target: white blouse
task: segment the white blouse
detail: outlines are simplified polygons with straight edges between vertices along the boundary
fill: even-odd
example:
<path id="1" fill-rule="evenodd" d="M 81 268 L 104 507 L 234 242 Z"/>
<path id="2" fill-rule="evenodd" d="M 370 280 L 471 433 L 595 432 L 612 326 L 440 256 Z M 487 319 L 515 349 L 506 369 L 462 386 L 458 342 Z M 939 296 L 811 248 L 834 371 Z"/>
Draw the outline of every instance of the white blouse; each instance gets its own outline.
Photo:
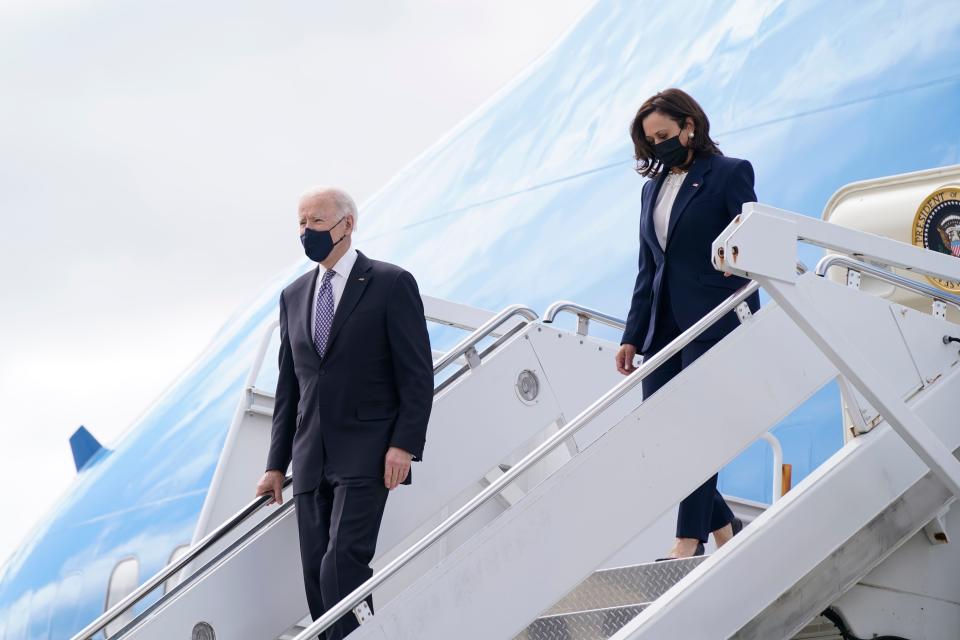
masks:
<path id="1" fill-rule="evenodd" d="M 683 173 L 668 173 L 658 195 L 653 212 L 654 229 L 661 248 L 665 250 L 668 235 L 670 214 L 677 195 L 687 174 Z"/>

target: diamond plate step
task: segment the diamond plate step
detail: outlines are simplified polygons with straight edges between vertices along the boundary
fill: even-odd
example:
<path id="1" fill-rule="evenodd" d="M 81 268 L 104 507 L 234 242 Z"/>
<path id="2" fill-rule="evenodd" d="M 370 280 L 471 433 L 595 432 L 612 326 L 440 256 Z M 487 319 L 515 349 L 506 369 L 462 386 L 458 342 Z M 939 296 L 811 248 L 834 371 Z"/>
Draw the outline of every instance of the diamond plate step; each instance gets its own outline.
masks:
<path id="1" fill-rule="evenodd" d="M 605 640 L 611 637 L 645 608 L 648 604 L 638 604 L 542 616 L 536 620 L 523 632 L 517 636 L 514 640 Z"/>
<path id="2" fill-rule="evenodd" d="M 705 556 L 607 569 L 595 572 L 537 619 L 514 640 L 606 640 L 637 615 L 651 602 L 667 591 L 703 561 Z"/>
<path id="3" fill-rule="evenodd" d="M 607 640 L 705 560 L 706 556 L 608 569 L 595 572 L 516 636 L 514 640 Z M 793 640 L 843 640 L 837 630 L 827 619 L 817 616 Z"/>
<path id="4" fill-rule="evenodd" d="M 646 608 L 647 604 L 642 604 L 544 616 L 536 620 L 523 632 L 514 640 L 607 640 Z M 842 636 L 834 625 L 825 618 L 818 616 L 791 640 L 843 640 Z"/>
<path id="5" fill-rule="evenodd" d="M 704 560 L 706 556 L 608 569 L 595 572 L 542 615 L 551 615 L 648 603 L 656 599 L 678 582 Z"/>

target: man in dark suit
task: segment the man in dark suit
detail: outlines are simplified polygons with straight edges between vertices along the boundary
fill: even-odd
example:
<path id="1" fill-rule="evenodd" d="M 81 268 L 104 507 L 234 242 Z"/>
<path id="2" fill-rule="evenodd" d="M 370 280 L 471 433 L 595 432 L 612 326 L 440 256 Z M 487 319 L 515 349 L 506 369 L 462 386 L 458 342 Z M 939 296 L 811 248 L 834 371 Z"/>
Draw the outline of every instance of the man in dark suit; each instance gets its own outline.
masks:
<path id="1" fill-rule="evenodd" d="M 372 575 L 370 566 L 388 493 L 400 484 L 410 484 L 410 461 L 421 459 L 433 396 L 432 357 L 422 303 L 414 276 L 399 267 L 370 259 L 352 247 L 351 238 L 357 219 L 356 206 L 347 193 L 334 189 L 317 189 L 304 194 L 299 205 L 299 229 L 306 254 L 319 265 L 282 290 L 279 302 L 280 333 L 279 370 L 270 446 L 265 473 L 257 487 L 256 495 L 269 495 L 280 504 L 282 480 L 291 460 L 304 580 L 311 617 L 315 620 Z M 339 640 L 358 625 L 354 615 L 345 616 L 327 632 L 327 640 Z"/>

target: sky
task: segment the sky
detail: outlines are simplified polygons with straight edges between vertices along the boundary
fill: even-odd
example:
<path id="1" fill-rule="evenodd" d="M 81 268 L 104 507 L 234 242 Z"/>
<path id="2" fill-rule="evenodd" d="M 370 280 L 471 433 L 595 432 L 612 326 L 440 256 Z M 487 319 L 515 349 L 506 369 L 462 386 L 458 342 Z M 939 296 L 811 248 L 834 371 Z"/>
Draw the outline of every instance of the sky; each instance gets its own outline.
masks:
<path id="1" fill-rule="evenodd" d="M 0 407 L 0 466 L 7 481 L 7 512 L 13 515 L 0 530 L 0 565 L 76 476 L 67 439 L 82 424 L 107 447 L 187 368 L 229 318 L 300 257 L 295 201 L 306 187 L 321 184 L 342 186 L 362 204 L 356 241 L 363 243 L 362 203 L 409 162 L 477 108 L 550 47 L 591 4 L 591 0 L 374 0 L 278 2 L 246 1 L 135 3 L 112 0 L 0 0 Z"/>

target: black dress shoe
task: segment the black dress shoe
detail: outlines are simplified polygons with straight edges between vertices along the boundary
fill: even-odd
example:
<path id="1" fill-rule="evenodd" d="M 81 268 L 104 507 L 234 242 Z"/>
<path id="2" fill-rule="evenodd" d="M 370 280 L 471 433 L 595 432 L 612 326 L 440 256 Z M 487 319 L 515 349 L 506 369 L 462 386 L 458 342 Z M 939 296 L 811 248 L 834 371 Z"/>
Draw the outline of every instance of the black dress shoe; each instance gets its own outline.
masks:
<path id="1" fill-rule="evenodd" d="M 692 557 L 703 556 L 705 552 L 704 546 L 702 542 L 698 542 L 698 544 Z M 664 558 L 659 558 L 654 561 L 659 562 L 675 560 L 686 559 L 687 558 L 679 558 L 668 557 Z"/>
<path id="2" fill-rule="evenodd" d="M 744 525 L 741 519 L 735 517 L 731 522 L 732 529 L 733 531 L 732 535 L 735 536 L 742 531 Z"/>

